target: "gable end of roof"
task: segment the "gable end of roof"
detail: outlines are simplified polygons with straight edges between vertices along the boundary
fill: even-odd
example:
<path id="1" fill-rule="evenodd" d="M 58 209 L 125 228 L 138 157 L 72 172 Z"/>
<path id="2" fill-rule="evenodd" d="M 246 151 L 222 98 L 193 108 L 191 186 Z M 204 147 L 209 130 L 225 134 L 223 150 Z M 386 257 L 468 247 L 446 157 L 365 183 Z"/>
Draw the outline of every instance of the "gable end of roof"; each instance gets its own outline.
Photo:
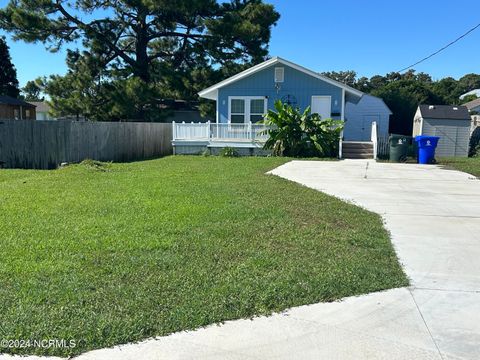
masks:
<path id="1" fill-rule="evenodd" d="M 301 66 L 279 57 L 274 57 L 243 71 L 235 75 L 209 87 L 199 92 L 198 95 L 204 98 L 215 100 L 217 95 L 217 90 L 225 86 L 247 77 L 270 66 L 277 64 L 282 64 L 290 67 L 294 69 L 343 89 L 347 92 L 356 96 L 361 97 L 364 93 L 349 86 L 320 74 Z"/>

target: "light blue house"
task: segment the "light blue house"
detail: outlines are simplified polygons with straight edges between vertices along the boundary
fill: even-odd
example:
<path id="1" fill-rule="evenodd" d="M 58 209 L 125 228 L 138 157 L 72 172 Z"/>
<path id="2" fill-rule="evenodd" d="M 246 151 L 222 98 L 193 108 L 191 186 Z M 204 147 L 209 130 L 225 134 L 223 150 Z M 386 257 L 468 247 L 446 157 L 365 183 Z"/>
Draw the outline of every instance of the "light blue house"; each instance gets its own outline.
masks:
<path id="1" fill-rule="evenodd" d="M 216 101 L 216 119 L 208 124 L 209 129 L 204 129 L 198 124 L 174 124 L 174 135 L 173 144 L 177 153 L 197 153 L 200 141 L 203 148 L 218 148 L 229 146 L 246 149 L 251 153 L 262 147 L 263 126 L 255 124 L 261 120 L 268 109 L 273 109 L 276 99 L 288 103 L 302 110 L 311 105 L 311 112 L 317 113 L 323 118 L 331 118 L 345 121 L 345 140 L 371 142 L 372 122 L 377 123 L 377 129 L 388 134 L 388 123 L 391 112 L 381 99 L 366 95 L 360 91 L 279 57 L 275 57 L 235 75 L 199 92 L 199 97 Z"/>

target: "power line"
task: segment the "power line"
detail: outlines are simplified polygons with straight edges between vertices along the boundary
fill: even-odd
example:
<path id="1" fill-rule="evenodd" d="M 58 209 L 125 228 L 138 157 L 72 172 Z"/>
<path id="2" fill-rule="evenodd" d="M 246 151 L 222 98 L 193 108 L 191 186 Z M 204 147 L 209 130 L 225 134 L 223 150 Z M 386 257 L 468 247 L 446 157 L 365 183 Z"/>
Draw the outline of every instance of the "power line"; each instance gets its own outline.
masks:
<path id="1" fill-rule="evenodd" d="M 440 49 L 426 57 L 409 66 L 406 67 L 398 71 L 399 73 L 409 69 L 429 59 L 434 56 L 443 51 L 463 38 L 475 30 L 480 27 L 480 23 L 475 26 L 459 37 L 453 41 L 449 43 Z"/>

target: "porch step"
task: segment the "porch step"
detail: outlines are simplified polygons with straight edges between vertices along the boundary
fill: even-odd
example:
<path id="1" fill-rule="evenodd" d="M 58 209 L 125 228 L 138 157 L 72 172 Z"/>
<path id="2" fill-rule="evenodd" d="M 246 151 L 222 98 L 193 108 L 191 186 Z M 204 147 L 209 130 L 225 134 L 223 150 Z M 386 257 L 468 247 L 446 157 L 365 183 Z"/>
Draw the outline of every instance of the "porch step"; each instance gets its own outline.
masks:
<path id="1" fill-rule="evenodd" d="M 342 158 L 349 159 L 372 159 L 374 154 L 373 153 L 373 142 L 343 141 L 342 144 Z"/>

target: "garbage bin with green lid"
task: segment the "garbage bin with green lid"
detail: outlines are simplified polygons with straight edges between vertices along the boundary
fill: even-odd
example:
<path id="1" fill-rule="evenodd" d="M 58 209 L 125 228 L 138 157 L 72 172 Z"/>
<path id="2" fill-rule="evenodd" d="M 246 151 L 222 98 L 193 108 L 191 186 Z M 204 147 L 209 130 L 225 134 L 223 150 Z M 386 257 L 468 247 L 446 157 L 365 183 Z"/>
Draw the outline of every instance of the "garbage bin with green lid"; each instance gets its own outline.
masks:
<path id="1" fill-rule="evenodd" d="M 403 135 L 391 134 L 389 138 L 390 151 L 390 155 L 389 160 L 395 162 L 406 162 L 407 158 L 409 146 L 411 142 L 411 137 Z"/>

